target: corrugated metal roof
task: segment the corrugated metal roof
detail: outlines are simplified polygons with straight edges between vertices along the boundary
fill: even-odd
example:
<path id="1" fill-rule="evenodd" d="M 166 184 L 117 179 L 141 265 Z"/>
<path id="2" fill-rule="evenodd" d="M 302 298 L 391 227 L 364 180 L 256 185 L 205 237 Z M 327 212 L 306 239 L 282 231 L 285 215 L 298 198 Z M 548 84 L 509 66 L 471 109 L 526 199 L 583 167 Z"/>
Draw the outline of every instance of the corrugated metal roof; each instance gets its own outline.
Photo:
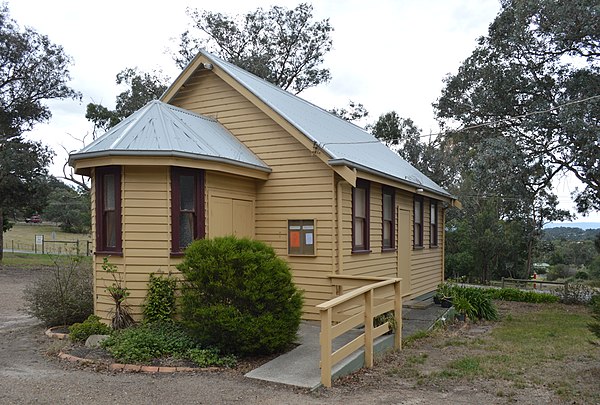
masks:
<path id="1" fill-rule="evenodd" d="M 312 141 L 317 143 L 331 158 L 329 164 L 334 165 L 344 165 L 367 171 L 440 194 L 447 196 L 452 196 L 450 194 L 379 141 L 371 134 L 351 123 L 337 117 L 315 105 L 292 94 L 230 63 L 226 62 L 206 51 L 199 51 L 214 64 L 223 70 L 275 111 Z"/>
<path id="2" fill-rule="evenodd" d="M 239 166 L 248 167 L 270 173 L 270 168 L 242 143 L 215 120 L 159 101 L 152 101 L 145 106 L 127 118 L 90 144 L 78 152 L 70 155 L 70 162 L 85 158 L 108 156 L 164 156 L 181 157 L 204 160 L 219 161 Z"/>

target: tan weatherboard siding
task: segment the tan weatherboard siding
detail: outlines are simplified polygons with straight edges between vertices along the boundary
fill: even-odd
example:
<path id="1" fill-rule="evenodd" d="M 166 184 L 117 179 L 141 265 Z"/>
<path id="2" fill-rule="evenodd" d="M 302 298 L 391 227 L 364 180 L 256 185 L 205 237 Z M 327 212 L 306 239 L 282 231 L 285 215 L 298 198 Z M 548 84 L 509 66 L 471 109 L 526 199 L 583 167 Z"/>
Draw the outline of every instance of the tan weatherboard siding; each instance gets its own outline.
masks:
<path id="1" fill-rule="evenodd" d="M 147 293 L 149 274 L 158 272 L 178 274 L 176 267 L 181 258 L 171 258 L 171 205 L 170 166 L 122 166 L 122 188 L 121 193 L 122 213 L 123 257 L 112 255 L 108 260 L 118 266 L 119 272 L 125 281 L 125 285 L 131 293 L 127 301 L 136 320 L 140 320 L 142 316 L 142 306 Z M 206 171 L 206 179 L 205 198 L 212 190 L 226 194 L 241 193 L 250 198 L 254 198 L 255 188 L 254 180 L 247 178 Z M 107 321 L 111 318 L 114 305 L 105 288 L 113 283 L 112 277 L 101 268 L 105 255 L 96 255 L 94 265 L 95 275 L 96 313 Z M 95 192 L 92 186 L 93 230 L 93 239 L 95 244 Z M 177 163 L 183 166 L 195 164 L 179 160 Z M 208 217 L 208 208 L 204 212 Z"/>
<path id="2" fill-rule="evenodd" d="M 370 189 L 370 253 L 352 253 L 352 187 L 348 184 L 343 185 L 343 263 L 342 268 L 343 274 L 350 275 L 389 277 L 397 277 L 397 269 L 398 255 L 410 255 L 411 269 L 411 290 L 407 297 L 412 298 L 435 289 L 442 279 L 442 253 L 443 237 L 441 223 L 441 203 L 438 203 L 438 222 L 439 248 L 429 248 L 429 198 L 424 198 L 424 249 L 413 249 L 411 236 L 411 245 L 406 247 L 399 247 L 397 235 L 399 222 L 397 214 L 395 223 L 396 229 L 395 242 L 398 253 L 382 251 L 382 193 L 381 184 L 372 181 Z M 396 190 L 396 213 L 398 209 L 409 211 L 411 219 L 411 229 L 405 231 L 413 233 L 413 194 L 402 190 Z"/>
<path id="3" fill-rule="evenodd" d="M 305 303 L 303 316 L 307 319 L 318 319 L 315 306 L 331 298 L 331 290 L 327 276 L 332 273 L 333 238 L 332 234 L 333 220 L 332 203 L 334 196 L 333 171 L 309 150 L 245 97 L 211 71 L 201 70 L 193 74 L 183 87 L 169 103 L 197 113 L 214 117 L 270 167 L 272 171 L 267 181 L 257 181 L 255 212 L 255 238 L 269 243 L 281 257 L 286 257 L 293 270 L 294 280 L 298 287 L 304 290 Z M 316 227 L 316 257 L 287 256 L 287 223 L 288 219 L 314 219 Z"/>

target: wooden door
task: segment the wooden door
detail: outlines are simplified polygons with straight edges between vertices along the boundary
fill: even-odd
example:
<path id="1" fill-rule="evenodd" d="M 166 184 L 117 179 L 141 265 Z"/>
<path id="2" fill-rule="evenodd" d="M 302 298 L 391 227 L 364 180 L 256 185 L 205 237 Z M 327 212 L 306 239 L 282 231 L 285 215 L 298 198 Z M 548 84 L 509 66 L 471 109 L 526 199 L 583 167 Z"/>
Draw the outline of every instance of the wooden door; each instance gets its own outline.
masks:
<path id="1" fill-rule="evenodd" d="M 397 235 L 398 247 L 397 251 L 398 261 L 397 277 L 402 278 L 401 288 L 403 296 L 410 294 L 411 290 L 411 262 L 410 258 L 411 254 L 411 218 L 411 212 L 409 211 L 398 208 L 398 220 Z"/>

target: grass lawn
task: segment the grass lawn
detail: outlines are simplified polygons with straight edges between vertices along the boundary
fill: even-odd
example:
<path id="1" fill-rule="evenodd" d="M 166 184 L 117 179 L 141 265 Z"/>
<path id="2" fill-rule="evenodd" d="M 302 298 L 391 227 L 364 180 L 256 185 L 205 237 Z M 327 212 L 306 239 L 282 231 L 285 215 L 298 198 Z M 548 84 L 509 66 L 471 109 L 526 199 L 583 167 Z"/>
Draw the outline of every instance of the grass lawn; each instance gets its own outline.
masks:
<path id="1" fill-rule="evenodd" d="M 35 247 L 36 235 L 44 235 L 44 252 L 54 253 L 77 252 L 77 243 L 74 243 L 79 240 L 79 251 L 85 255 L 87 244 L 86 242 L 91 240 L 91 235 L 87 234 L 75 234 L 62 232 L 58 226 L 47 224 L 33 224 L 17 223 L 8 231 L 4 235 L 4 248 L 5 252 L 10 252 L 14 249 L 20 251 L 33 251 L 42 252 L 41 244 Z M 69 241 L 73 243 L 62 243 L 62 241 Z"/>
<path id="2" fill-rule="evenodd" d="M 457 325 L 435 331 L 423 338 L 407 342 L 404 350 L 390 355 L 379 363 L 380 371 L 372 377 L 387 379 L 389 384 L 409 384 L 418 389 L 451 390 L 455 389 L 479 391 L 507 402 L 544 403 L 555 401 L 580 404 L 600 403 L 600 343 L 588 329 L 587 325 L 592 319 L 589 307 L 559 304 L 530 304 L 515 302 L 497 302 L 501 316 L 500 321 Z"/>
<path id="3" fill-rule="evenodd" d="M 4 252 L 4 258 L 0 264 L 9 267 L 34 268 L 42 266 L 54 266 L 56 257 L 48 254 L 39 254 L 17 253 Z M 83 257 L 83 261 L 91 263 L 92 256 Z"/>

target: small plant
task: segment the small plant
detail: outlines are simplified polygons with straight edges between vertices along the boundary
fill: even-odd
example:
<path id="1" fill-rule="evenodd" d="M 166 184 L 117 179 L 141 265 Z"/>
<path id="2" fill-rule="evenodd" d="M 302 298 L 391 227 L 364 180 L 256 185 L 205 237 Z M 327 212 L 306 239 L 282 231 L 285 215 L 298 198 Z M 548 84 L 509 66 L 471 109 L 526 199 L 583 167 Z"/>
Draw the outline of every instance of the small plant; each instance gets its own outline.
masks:
<path id="1" fill-rule="evenodd" d="M 127 288 L 123 286 L 123 281 L 116 265 L 109 262 L 107 257 L 104 257 L 102 267 L 102 269 L 111 275 L 113 279 L 114 283 L 106 288 L 113 300 L 115 305 L 113 317 L 111 323 L 112 329 L 117 330 L 124 329 L 134 325 L 135 322 L 131 316 L 128 307 L 124 301 L 130 294 Z"/>
<path id="2" fill-rule="evenodd" d="M 454 286 L 452 294 L 455 300 L 461 297 L 465 298 L 472 308 L 465 314 L 472 320 L 498 320 L 498 314 L 497 309 L 492 300 L 484 289 L 479 288 Z"/>
<path id="3" fill-rule="evenodd" d="M 209 367 L 213 366 L 222 367 L 228 367 L 230 368 L 235 366 L 237 362 L 236 358 L 232 355 L 222 356 L 219 354 L 218 350 L 214 349 L 203 349 L 196 348 L 188 350 L 186 357 L 200 367 Z"/>
<path id="4" fill-rule="evenodd" d="M 373 327 L 377 327 L 384 324 L 384 323 L 388 322 L 389 324 L 390 331 L 387 333 L 395 333 L 397 329 L 397 323 L 394 315 L 394 311 L 390 311 L 385 313 L 384 313 L 377 316 L 373 318 Z"/>
<path id="5" fill-rule="evenodd" d="M 172 322 L 174 317 L 176 300 L 175 295 L 176 283 L 177 281 L 174 277 L 150 274 L 148 286 L 148 292 L 143 312 L 145 322 Z"/>
<path id="6" fill-rule="evenodd" d="M 453 301 L 453 305 L 456 311 L 460 317 L 465 318 L 475 319 L 476 314 L 475 309 L 473 306 L 465 296 L 457 296 Z"/>
<path id="7" fill-rule="evenodd" d="M 90 315 L 84 322 L 80 323 L 76 323 L 70 326 L 69 327 L 69 335 L 70 339 L 74 342 L 85 342 L 88 337 L 92 335 L 106 335 L 110 334 L 111 330 L 108 326 L 101 322 L 99 317 L 95 315 Z"/>
<path id="8" fill-rule="evenodd" d="M 53 266 L 31 285 L 27 286 L 24 292 L 27 313 L 41 320 L 46 327 L 71 324 L 84 321 L 93 311 L 93 291 L 92 268 L 83 258 L 76 256 L 50 256 Z"/>

